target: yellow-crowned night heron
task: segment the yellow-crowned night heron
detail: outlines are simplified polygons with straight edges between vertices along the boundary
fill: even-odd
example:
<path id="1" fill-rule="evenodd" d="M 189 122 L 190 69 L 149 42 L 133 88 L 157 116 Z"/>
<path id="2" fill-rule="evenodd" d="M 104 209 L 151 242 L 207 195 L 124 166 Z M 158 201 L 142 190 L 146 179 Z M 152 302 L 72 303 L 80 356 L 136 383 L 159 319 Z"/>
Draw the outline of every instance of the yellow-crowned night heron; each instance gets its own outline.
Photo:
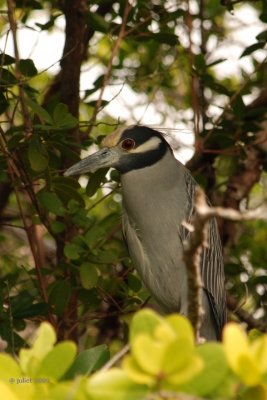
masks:
<path id="1" fill-rule="evenodd" d="M 181 222 L 191 220 L 194 208 L 194 192 L 196 184 L 189 172 L 180 162 L 176 160 L 169 145 L 160 133 L 148 127 L 134 126 L 127 129 L 115 132 L 105 138 L 103 142 L 104 148 L 74 165 L 65 172 L 67 176 L 96 171 L 101 168 L 110 167 L 116 168 L 121 174 L 121 178 L 123 201 L 123 229 L 131 258 L 145 285 L 151 292 L 164 311 L 168 312 L 178 312 L 187 316 L 188 301 L 187 294 L 187 278 L 186 267 L 183 260 L 183 244 L 190 233 Z M 215 340 L 220 337 L 222 328 L 225 322 L 226 313 L 223 263 L 221 245 L 215 218 L 209 224 L 208 247 L 204 248 L 202 254 L 201 271 L 203 284 L 202 297 L 202 306 L 204 314 L 201 326 L 200 335 L 208 340 Z"/>

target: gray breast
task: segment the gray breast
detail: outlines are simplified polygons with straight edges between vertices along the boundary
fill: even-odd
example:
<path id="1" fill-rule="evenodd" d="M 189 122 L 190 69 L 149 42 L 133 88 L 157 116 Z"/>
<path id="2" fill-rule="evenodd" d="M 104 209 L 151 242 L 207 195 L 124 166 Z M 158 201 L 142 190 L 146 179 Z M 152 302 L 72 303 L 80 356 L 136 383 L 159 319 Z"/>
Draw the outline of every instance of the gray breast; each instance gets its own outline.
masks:
<path id="1" fill-rule="evenodd" d="M 181 222 L 185 219 L 187 196 L 184 174 L 184 167 L 176 162 L 171 153 L 167 152 L 161 161 L 149 167 L 129 172 L 122 176 L 123 204 L 124 211 L 123 218 L 123 228 L 132 260 L 147 287 L 166 311 L 177 311 L 186 313 L 187 303 L 187 282 L 185 268 L 182 258 L 183 254 L 183 247 L 181 237 Z M 161 167 L 164 162 L 164 168 Z"/>

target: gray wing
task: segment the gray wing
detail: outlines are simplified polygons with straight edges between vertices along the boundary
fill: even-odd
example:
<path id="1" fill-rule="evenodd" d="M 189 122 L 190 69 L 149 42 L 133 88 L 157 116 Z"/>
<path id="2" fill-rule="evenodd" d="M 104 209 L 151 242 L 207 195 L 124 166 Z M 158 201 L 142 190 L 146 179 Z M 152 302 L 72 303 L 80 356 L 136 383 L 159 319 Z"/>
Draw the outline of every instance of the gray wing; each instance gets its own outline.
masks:
<path id="1" fill-rule="evenodd" d="M 225 285 L 224 268 L 221 241 L 219 235 L 216 219 L 212 218 L 209 223 L 208 230 L 208 242 L 209 246 L 204 248 L 202 252 L 201 269 L 202 280 L 205 292 L 206 292 L 213 315 L 216 325 L 218 339 L 221 335 L 222 328 L 226 321 L 226 302 Z M 186 214 L 186 221 L 190 223 L 194 214 L 194 195 L 197 184 L 189 172 L 190 171 L 185 170 L 185 181 L 188 200 Z M 190 232 L 182 226 L 181 236 L 183 240 L 188 239 Z"/>

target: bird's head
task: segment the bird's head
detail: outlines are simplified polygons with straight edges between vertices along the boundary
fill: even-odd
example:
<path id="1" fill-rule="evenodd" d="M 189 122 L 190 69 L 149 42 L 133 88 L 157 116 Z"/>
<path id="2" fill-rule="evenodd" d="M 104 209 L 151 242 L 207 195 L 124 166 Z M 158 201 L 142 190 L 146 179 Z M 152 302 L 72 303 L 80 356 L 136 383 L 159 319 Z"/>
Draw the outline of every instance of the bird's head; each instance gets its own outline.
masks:
<path id="1" fill-rule="evenodd" d="M 134 126 L 123 130 L 118 130 L 109 135 L 103 140 L 102 145 L 103 148 L 97 152 L 85 158 L 68 169 L 64 175 L 67 176 L 82 174 L 90 172 L 94 172 L 102 168 L 115 168 L 122 173 L 125 173 L 137 169 L 144 168 L 153 164 L 160 160 L 169 149 L 169 145 L 160 133 L 150 128 L 142 126 Z"/>

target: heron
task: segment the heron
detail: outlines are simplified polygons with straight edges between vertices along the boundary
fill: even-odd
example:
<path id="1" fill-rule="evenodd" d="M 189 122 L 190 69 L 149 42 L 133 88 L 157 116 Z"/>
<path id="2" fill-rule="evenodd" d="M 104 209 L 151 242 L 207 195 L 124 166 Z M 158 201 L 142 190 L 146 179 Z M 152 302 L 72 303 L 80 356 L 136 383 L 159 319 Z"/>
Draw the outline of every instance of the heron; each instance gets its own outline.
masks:
<path id="1" fill-rule="evenodd" d="M 194 195 L 197 185 L 195 180 L 183 164 L 176 159 L 172 150 L 164 135 L 149 127 L 137 125 L 117 130 L 104 138 L 101 149 L 70 167 L 65 173 L 65 176 L 92 173 L 102 168 L 114 168 L 119 171 L 121 178 L 122 200 L 122 223 L 123 231 L 130 257 L 142 280 L 144 285 L 150 292 L 164 313 L 170 313 L 177 312 L 188 317 L 188 293 L 187 270 L 183 257 L 184 246 L 191 234 L 184 222 L 190 223 L 194 214 Z M 200 336 L 207 340 L 220 340 L 222 329 L 226 321 L 226 305 L 224 269 L 222 248 L 216 221 L 213 217 L 209 222 L 208 229 L 208 243 L 202 250 L 200 270 L 202 279 L 201 296 L 201 304 L 203 312 L 201 319 Z"/>

